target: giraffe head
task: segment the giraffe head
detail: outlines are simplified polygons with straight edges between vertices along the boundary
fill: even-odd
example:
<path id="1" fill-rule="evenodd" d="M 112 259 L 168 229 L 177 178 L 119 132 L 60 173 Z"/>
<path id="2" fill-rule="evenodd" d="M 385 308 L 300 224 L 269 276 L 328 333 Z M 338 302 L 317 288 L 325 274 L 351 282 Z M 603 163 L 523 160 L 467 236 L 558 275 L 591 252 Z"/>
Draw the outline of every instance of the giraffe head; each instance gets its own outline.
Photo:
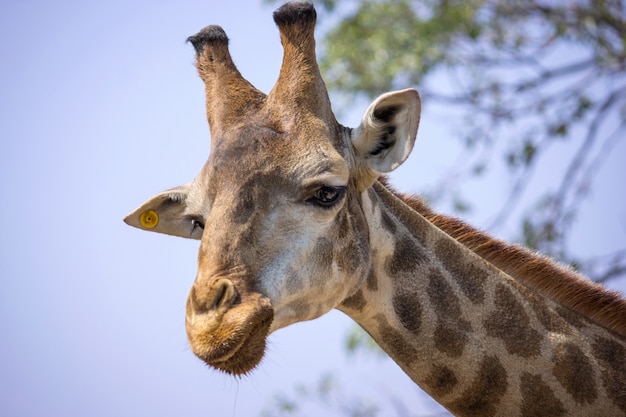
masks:
<path id="1" fill-rule="evenodd" d="M 267 334 L 295 322 L 313 319 L 329 311 L 355 292 L 367 275 L 371 265 L 368 223 L 361 207 L 362 195 L 380 175 L 394 169 L 407 158 L 413 146 L 419 123 L 420 98 L 413 89 L 383 94 L 368 107 L 358 128 L 350 129 L 338 124 L 332 112 L 328 96 L 316 62 L 314 32 L 316 15 L 312 4 L 290 2 L 273 13 L 285 52 L 278 82 L 267 96 L 256 89 L 242 77 L 234 65 L 228 51 L 228 38 L 219 26 L 210 26 L 189 38 L 196 51 L 196 65 L 206 88 L 206 110 L 211 133 L 211 150 L 208 160 L 197 177 L 187 184 L 156 195 L 126 217 L 125 222 L 142 229 L 201 240 L 198 259 L 198 272 L 187 301 L 186 328 L 191 347 L 195 354 L 211 366 L 232 374 L 243 374 L 254 368 L 263 357 Z"/>

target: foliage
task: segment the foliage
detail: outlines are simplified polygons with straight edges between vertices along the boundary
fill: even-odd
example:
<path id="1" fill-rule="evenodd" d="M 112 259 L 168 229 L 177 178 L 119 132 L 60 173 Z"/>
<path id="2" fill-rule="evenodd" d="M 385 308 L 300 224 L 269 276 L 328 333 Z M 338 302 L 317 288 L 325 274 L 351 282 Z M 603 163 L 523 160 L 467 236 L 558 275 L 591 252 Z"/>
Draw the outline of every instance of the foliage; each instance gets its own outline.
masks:
<path id="1" fill-rule="evenodd" d="M 276 396 L 273 401 L 263 413 L 263 417 L 274 417 L 303 416 L 304 411 L 312 405 L 324 410 L 324 415 L 332 415 L 333 410 L 337 410 L 337 415 L 341 416 L 360 417 L 375 417 L 380 415 L 378 407 L 374 404 L 361 397 L 348 398 L 341 390 L 335 377 L 331 374 L 324 374 L 319 380 L 317 384 L 311 387 L 301 385 L 296 388 L 294 397 L 283 395 Z"/>
<path id="2" fill-rule="evenodd" d="M 574 259 L 568 251 L 568 240 L 582 202 L 592 189 L 592 181 L 608 155 L 626 134 L 626 26 L 625 7 L 621 0 L 596 1 L 470 0 L 364 0 L 357 3 L 325 0 L 320 6 L 332 16 L 341 16 L 336 25 L 329 29 L 322 43 L 321 67 L 330 90 L 352 100 L 364 96 L 371 98 L 385 91 L 417 85 L 427 106 L 445 105 L 451 116 L 459 115 L 458 137 L 466 149 L 468 165 L 454 175 L 454 183 L 445 177 L 429 196 L 434 201 L 450 200 L 453 208 L 468 210 L 472 207 L 461 191 L 462 179 L 483 177 L 491 172 L 490 166 L 498 159 L 511 177 L 509 196 L 489 228 L 493 231 L 507 224 L 516 209 L 524 214 L 517 231 L 518 239 L 527 246 L 571 264 L 598 281 L 626 275 L 626 253 L 623 249 L 600 259 Z M 546 155 L 555 146 L 565 144 L 572 151 L 562 155 L 566 171 L 557 183 L 545 187 L 540 198 L 530 202 L 521 202 L 533 173 L 550 163 Z M 606 257 L 610 262 L 604 269 L 600 266 Z"/>
<path id="3" fill-rule="evenodd" d="M 416 413 L 413 407 L 409 406 L 393 393 L 394 387 L 389 387 L 391 392 L 374 393 L 370 392 L 365 395 L 361 389 L 356 392 L 354 390 L 346 391 L 338 377 L 331 373 L 326 373 L 321 376 L 317 382 L 310 385 L 300 385 L 294 388 L 293 393 L 282 393 L 276 396 L 269 402 L 261 413 L 261 417 L 300 417 L 320 415 L 331 417 L 419 417 L 442 417 L 451 415 L 442 407 L 431 399 L 422 405 L 420 412 Z"/>

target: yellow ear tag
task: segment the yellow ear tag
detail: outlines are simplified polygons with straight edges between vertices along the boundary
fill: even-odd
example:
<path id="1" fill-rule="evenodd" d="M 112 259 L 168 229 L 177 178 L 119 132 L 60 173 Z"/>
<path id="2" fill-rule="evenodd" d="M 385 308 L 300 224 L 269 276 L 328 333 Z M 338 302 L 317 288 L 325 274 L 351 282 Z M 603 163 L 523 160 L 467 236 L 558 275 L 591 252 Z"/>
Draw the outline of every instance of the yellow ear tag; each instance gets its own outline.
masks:
<path id="1" fill-rule="evenodd" d="M 140 216 L 140 222 L 142 226 L 148 229 L 152 229 L 152 228 L 156 227 L 159 221 L 159 217 L 157 213 L 155 211 L 151 210 L 145 210 Z"/>

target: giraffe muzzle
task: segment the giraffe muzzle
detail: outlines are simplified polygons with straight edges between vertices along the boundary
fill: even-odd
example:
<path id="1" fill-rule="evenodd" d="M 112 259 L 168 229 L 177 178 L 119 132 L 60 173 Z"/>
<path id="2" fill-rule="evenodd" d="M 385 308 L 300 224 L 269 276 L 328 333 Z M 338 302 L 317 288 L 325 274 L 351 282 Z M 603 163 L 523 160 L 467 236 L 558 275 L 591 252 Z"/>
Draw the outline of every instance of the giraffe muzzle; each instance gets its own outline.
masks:
<path id="1" fill-rule="evenodd" d="M 265 343 L 274 315 L 270 300 L 261 294 L 254 292 L 239 291 L 235 283 L 230 279 L 220 278 L 209 286 L 194 284 L 188 297 L 186 312 L 186 329 L 191 348 L 195 355 L 214 368 L 233 375 L 242 375 L 256 367 L 264 355 Z"/>

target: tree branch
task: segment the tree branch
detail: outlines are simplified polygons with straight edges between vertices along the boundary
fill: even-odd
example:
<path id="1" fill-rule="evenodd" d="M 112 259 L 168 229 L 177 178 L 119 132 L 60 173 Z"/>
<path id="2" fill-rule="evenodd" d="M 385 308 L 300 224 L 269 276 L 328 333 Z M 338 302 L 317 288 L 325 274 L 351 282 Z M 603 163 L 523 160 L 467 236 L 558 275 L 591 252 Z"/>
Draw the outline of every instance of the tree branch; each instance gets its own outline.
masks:
<path id="1" fill-rule="evenodd" d="M 608 115 L 607 111 L 624 93 L 624 89 L 619 89 L 612 92 L 599 107 L 596 112 L 587 131 L 586 137 L 573 158 L 565 172 L 559 189 L 555 194 L 553 209 L 553 218 L 559 216 L 562 208 L 561 204 L 564 200 L 569 190 L 575 182 L 577 174 L 584 165 L 585 160 L 589 157 L 590 151 L 596 140 L 599 128 Z"/>

